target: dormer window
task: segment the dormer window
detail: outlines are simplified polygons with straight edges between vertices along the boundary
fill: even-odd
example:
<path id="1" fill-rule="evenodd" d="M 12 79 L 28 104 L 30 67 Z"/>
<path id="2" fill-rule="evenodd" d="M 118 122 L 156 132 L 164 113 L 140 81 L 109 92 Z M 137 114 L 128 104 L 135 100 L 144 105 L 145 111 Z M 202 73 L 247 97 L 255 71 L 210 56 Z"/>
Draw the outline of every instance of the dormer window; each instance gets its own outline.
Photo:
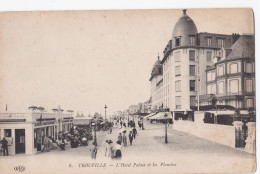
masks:
<path id="1" fill-rule="evenodd" d="M 217 46 L 220 47 L 225 47 L 225 40 L 223 39 L 217 39 Z"/>
<path id="2" fill-rule="evenodd" d="M 207 46 L 211 46 L 212 44 L 212 38 L 208 37 L 207 40 Z"/>
<path id="3" fill-rule="evenodd" d="M 180 37 L 176 38 L 175 39 L 175 47 L 181 46 L 180 45 Z"/>
<path id="4" fill-rule="evenodd" d="M 190 45 L 195 45 L 195 37 L 194 36 L 190 36 Z"/>

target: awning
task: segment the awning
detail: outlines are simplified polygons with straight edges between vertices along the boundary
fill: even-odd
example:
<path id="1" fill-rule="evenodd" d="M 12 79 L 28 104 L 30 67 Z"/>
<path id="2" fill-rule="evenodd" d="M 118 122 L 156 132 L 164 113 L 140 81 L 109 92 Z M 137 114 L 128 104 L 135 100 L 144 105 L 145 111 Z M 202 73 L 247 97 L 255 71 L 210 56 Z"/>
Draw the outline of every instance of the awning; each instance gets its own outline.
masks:
<path id="1" fill-rule="evenodd" d="M 157 113 L 152 113 L 150 114 L 143 117 L 145 119 L 146 119 L 156 114 Z"/>
<path id="2" fill-rule="evenodd" d="M 74 125 L 89 125 L 91 121 L 91 119 L 74 119 L 73 122 Z"/>
<path id="3" fill-rule="evenodd" d="M 165 113 L 167 114 L 167 118 L 170 118 L 169 115 L 170 117 L 170 113 L 168 112 L 160 112 L 155 115 L 148 118 L 151 119 L 156 119 L 160 120 L 161 119 L 165 119 L 164 114 L 165 116 Z"/>

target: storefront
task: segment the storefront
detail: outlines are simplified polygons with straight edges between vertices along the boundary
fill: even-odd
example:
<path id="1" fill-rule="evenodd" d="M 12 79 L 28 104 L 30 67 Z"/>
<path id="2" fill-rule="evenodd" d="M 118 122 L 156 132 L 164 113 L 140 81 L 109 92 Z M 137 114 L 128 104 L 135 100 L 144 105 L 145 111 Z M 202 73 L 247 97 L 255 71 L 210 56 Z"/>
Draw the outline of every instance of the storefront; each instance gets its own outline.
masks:
<path id="1" fill-rule="evenodd" d="M 1 140 L 5 137 L 8 142 L 9 155 L 13 155 L 22 153 L 27 154 L 34 154 L 41 151 L 42 144 L 44 136 L 52 137 L 56 140 L 60 131 L 65 133 L 69 131 L 72 125 L 73 118 L 71 114 L 53 113 L 0 113 L 0 138 Z"/>

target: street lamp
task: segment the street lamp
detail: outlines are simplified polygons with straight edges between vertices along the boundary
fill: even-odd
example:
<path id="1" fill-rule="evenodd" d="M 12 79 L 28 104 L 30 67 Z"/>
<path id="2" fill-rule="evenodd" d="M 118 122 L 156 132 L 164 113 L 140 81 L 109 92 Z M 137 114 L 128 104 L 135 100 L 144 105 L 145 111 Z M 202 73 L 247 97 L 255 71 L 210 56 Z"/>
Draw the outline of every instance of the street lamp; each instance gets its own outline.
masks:
<path id="1" fill-rule="evenodd" d="M 165 120 L 165 144 L 169 143 L 168 142 L 167 137 L 167 116 L 168 116 L 166 112 L 164 116 Z"/>
<path id="2" fill-rule="evenodd" d="M 94 142 L 97 146 L 97 142 L 96 131 L 96 123 L 92 123 L 92 126 L 94 130 Z"/>
<path id="3" fill-rule="evenodd" d="M 106 112 L 107 106 L 105 105 L 104 109 L 105 107 L 105 122 L 106 120 Z"/>

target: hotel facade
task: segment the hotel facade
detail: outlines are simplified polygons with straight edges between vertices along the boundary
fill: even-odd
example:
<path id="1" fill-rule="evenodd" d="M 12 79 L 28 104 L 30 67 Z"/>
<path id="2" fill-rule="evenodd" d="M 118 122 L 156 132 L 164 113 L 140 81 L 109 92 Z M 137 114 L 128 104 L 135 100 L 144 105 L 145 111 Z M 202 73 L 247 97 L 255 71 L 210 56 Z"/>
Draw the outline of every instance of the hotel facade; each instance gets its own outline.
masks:
<path id="1" fill-rule="evenodd" d="M 203 32 L 198 32 L 197 28 L 193 20 L 186 14 L 186 10 L 183 10 L 183 14 L 175 25 L 173 31 L 172 37 L 169 41 L 164 50 L 164 56 L 161 62 L 163 70 L 162 83 L 162 95 L 159 99 L 154 97 L 155 93 L 155 83 L 150 79 L 152 86 L 152 101 L 153 105 L 162 99 L 163 107 L 171 112 L 173 118 L 177 119 L 186 115 L 194 115 L 194 108 L 198 106 L 198 102 L 202 105 L 212 104 L 210 103 L 202 103 L 205 101 L 199 101 L 204 97 L 199 97 L 213 92 L 209 90 L 220 90 L 223 88 L 224 93 L 220 94 L 228 94 L 230 89 L 237 90 L 232 88 L 226 89 L 222 84 L 222 82 L 216 82 L 221 85 L 215 85 L 215 87 L 211 87 L 210 76 L 206 74 L 212 71 L 214 77 L 214 67 L 224 64 L 229 64 L 229 57 L 238 52 L 240 48 L 234 49 L 234 47 L 241 36 L 238 34 L 233 34 L 229 35 Z M 254 80 L 252 77 L 254 64 L 251 62 L 250 67 L 251 67 L 250 74 L 241 74 L 241 78 L 250 78 L 251 81 L 248 81 L 240 85 L 242 89 L 238 89 L 238 92 L 244 89 L 247 84 L 253 86 Z M 236 104 L 231 100 L 225 100 L 225 96 L 224 99 L 219 98 L 217 104 L 229 104 L 236 107 L 245 106 L 241 102 Z M 248 98 L 247 103 L 251 106 L 255 97 L 248 97 L 254 95 L 253 91 L 249 95 L 244 98 Z M 217 63 L 215 59 L 224 55 L 225 53 L 228 59 Z M 227 85 L 235 86 L 236 81 L 229 82 L 225 76 Z M 241 65 L 240 68 L 247 66 L 249 68 L 249 65 L 239 64 L 236 65 Z M 245 63 L 247 59 L 241 57 L 236 59 L 242 59 Z M 221 79 L 217 75 L 218 81 Z M 212 82 L 217 80 L 215 78 Z M 225 69 L 225 70 L 229 71 L 229 69 Z"/>

